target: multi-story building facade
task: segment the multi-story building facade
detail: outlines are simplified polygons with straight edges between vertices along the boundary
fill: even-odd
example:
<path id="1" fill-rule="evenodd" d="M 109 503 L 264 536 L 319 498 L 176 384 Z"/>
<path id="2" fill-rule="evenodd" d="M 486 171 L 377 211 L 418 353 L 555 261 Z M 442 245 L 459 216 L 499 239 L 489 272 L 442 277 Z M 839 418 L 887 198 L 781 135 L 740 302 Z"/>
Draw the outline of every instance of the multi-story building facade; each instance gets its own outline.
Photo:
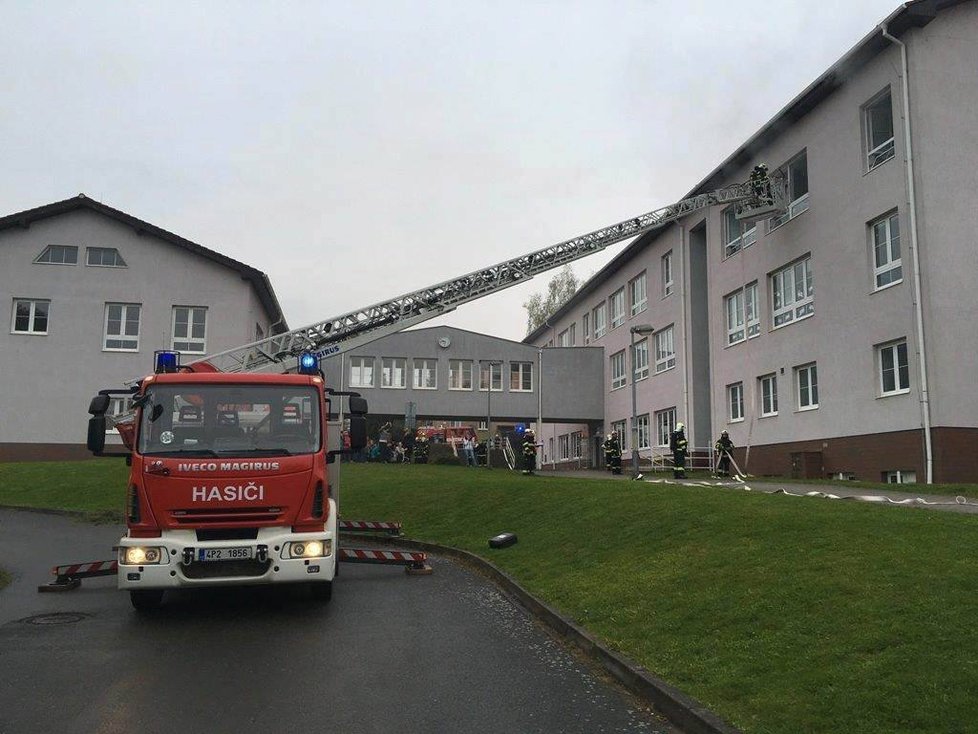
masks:
<path id="1" fill-rule="evenodd" d="M 629 447 L 636 427 L 641 450 L 664 446 L 676 421 L 684 421 L 693 446 L 708 447 L 724 429 L 739 448 L 737 459 L 752 474 L 853 477 L 879 481 L 974 481 L 978 474 L 978 456 L 967 449 L 978 436 L 978 396 L 969 364 L 978 347 L 973 224 L 978 177 L 978 139 L 970 123 L 978 102 L 978 2 L 920 0 L 901 6 L 690 192 L 690 196 L 745 180 L 753 166 L 763 162 L 787 176 L 790 206 L 783 216 L 749 225 L 737 221 L 732 210 L 714 207 L 638 238 L 596 275 L 542 327 L 527 336 L 528 344 L 595 345 L 605 349 L 604 430 L 621 429 Z M 635 325 L 654 327 L 653 334 L 631 333 Z M 632 382 L 637 394 L 637 421 L 633 421 Z"/>
<path id="2" fill-rule="evenodd" d="M 175 349 L 185 354 L 184 361 L 287 330 L 282 311 L 266 274 L 113 208 L 81 196 L 0 218 L 0 305 L 7 309 L 8 327 L 0 331 L 0 400 L 4 418 L 0 423 L 0 461 L 85 457 L 88 400 L 102 387 L 124 387 L 124 383 L 152 371 L 154 350 Z M 112 409 L 123 411 L 121 398 Z"/>

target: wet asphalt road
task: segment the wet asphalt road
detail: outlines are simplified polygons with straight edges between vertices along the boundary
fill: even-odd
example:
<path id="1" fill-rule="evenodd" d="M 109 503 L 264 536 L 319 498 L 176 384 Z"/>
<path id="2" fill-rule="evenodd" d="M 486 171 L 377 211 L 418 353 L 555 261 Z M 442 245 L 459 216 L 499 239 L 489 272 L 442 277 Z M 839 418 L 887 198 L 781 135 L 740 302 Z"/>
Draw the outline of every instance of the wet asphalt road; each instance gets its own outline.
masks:
<path id="1" fill-rule="evenodd" d="M 146 618 L 136 614 L 112 577 L 84 581 L 80 590 L 54 594 L 36 593 L 54 564 L 109 559 L 120 528 L 85 524 L 58 516 L 0 509 L 0 564 L 14 576 L 14 582 L 0 593 L 0 734 L 55 732 L 281 732 L 391 733 L 676 732 L 612 683 L 601 678 L 558 644 L 526 612 L 484 579 L 444 559 L 432 558 L 433 576 L 409 577 L 399 568 L 344 564 L 330 603 L 321 605 L 281 589 L 245 588 L 170 593 L 163 613 Z"/>

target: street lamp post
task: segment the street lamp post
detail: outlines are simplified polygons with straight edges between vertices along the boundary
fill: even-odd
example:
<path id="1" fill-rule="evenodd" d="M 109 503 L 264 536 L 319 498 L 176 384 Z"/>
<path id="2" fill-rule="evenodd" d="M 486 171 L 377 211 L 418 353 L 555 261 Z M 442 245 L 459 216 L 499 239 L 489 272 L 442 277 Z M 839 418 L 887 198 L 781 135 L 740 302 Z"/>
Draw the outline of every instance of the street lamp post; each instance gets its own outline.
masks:
<path id="1" fill-rule="evenodd" d="M 491 422 L 491 397 L 492 387 L 493 367 L 502 364 L 501 360 L 481 360 L 479 364 L 485 364 L 487 367 L 487 422 L 486 461 L 487 469 L 491 469 L 491 449 L 492 445 Z"/>
<path id="2" fill-rule="evenodd" d="M 631 349 L 631 389 L 632 411 L 632 478 L 636 480 L 639 476 L 639 464 L 638 441 L 636 383 L 636 362 L 635 339 L 636 334 L 647 336 L 653 334 L 654 328 L 648 324 L 637 324 L 630 327 Z"/>

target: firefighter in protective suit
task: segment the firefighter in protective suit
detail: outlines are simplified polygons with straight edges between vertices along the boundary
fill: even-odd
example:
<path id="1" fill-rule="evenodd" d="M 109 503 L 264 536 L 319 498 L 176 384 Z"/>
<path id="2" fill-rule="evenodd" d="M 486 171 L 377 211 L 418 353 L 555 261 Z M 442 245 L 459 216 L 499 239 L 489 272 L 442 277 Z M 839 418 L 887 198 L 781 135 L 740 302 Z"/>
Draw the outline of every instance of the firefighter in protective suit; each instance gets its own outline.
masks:
<path id="1" fill-rule="evenodd" d="M 670 449 L 673 454 L 674 470 L 674 479 L 685 479 L 685 468 L 686 458 L 688 454 L 688 443 L 685 433 L 685 427 L 683 423 L 679 422 L 670 436 Z"/>
<path id="2" fill-rule="evenodd" d="M 523 455 L 523 469 L 522 473 L 526 475 L 532 475 L 536 467 L 536 461 L 537 449 L 534 432 L 528 428 L 523 435 L 522 453 Z"/>
<path id="3" fill-rule="evenodd" d="M 715 449 L 718 459 L 717 475 L 721 477 L 730 477 L 730 471 L 731 453 L 734 447 L 733 441 L 729 438 L 728 432 L 724 430 L 715 444 Z"/>
<path id="4" fill-rule="evenodd" d="M 622 453 L 619 439 L 616 433 L 608 434 L 604 444 L 606 467 L 612 474 L 619 475 L 622 473 L 621 464 Z"/>

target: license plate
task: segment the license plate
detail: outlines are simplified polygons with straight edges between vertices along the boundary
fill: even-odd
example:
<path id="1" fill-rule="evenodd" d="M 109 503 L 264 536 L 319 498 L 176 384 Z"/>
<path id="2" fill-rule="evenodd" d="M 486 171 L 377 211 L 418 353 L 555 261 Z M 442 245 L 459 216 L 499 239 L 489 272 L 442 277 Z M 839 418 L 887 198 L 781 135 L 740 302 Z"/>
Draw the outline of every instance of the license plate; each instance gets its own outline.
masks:
<path id="1" fill-rule="evenodd" d="M 247 560 L 254 558 L 254 548 L 250 547 L 229 547 L 227 548 L 210 548 L 198 550 L 198 561 L 206 561 L 204 562 L 217 561 Z"/>

